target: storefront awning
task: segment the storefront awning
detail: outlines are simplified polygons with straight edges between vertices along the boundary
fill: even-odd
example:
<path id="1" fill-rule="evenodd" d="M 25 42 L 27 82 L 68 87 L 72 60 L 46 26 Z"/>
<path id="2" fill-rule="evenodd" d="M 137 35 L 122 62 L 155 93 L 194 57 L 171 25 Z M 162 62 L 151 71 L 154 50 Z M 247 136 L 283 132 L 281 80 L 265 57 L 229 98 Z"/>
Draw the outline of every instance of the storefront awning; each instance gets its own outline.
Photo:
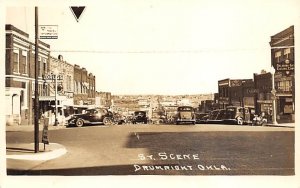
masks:
<path id="1" fill-rule="evenodd" d="M 55 96 L 39 96 L 39 101 L 55 101 Z M 66 100 L 67 100 L 67 97 L 65 96 L 58 96 L 57 95 L 56 100 L 61 100 L 59 101 Z M 33 98 L 35 98 L 34 95 Z"/>

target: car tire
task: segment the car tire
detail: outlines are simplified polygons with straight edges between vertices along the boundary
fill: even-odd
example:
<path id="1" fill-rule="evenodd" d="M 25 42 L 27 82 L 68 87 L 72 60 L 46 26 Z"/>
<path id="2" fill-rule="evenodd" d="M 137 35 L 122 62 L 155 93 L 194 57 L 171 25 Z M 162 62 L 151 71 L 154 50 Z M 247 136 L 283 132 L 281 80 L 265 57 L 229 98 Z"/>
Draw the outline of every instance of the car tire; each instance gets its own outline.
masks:
<path id="1" fill-rule="evenodd" d="M 82 127 L 84 125 L 84 121 L 81 119 L 77 119 L 76 123 L 74 124 L 78 127 Z"/>
<path id="2" fill-rule="evenodd" d="M 103 124 L 106 125 L 110 125 L 112 123 L 110 118 L 106 117 L 103 119 Z"/>

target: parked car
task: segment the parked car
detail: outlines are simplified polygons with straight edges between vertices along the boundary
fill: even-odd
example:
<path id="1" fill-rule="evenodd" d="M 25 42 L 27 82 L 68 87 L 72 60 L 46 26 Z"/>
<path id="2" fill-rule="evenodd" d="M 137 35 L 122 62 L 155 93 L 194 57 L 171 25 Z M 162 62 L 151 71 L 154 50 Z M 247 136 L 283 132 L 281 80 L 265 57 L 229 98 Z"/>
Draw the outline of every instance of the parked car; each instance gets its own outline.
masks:
<path id="1" fill-rule="evenodd" d="M 74 114 L 68 121 L 68 126 L 74 126 L 81 127 L 85 125 L 94 124 L 102 124 L 107 125 L 111 124 L 112 118 L 112 113 L 107 110 L 108 109 L 102 108 L 92 108 L 94 109 L 89 109 L 85 110 L 85 112 L 81 114 Z"/>
<path id="2" fill-rule="evenodd" d="M 197 124 L 206 123 L 206 121 L 208 118 L 209 114 L 207 113 L 195 113 L 196 118 L 196 122 Z"/>
<path id="3" fill-rule="evenodd" d="M 148 122 L 148 117 L 146 111 L 135 111 L 133 115 L 132 122 L 134 124 L 138 123 L 142 123 L 147 124 Z"/>
<path id="4" fill-rule="evenodd" d="M 226 116 L 224 120 L 225 123 L 230 124 L 236 124 L 241 125 L 248 124 L 252 124 L 252 121 L 254 117 L 255 111 L 255 109 L 250 107 L 231 106 L 230 106 L 226 107 Z"/>
<path id="5" fill-rule="evenodd" d="M 193 107 L 189 106 L 181 106 L 177 108 L 176 121 L 176 123 L 177 125 L 181 123 L 186 123 L 195 124 L 196 122 L 195 114 L 194 111 Z"/>
<path id="6" fill-rule="evenodd" d="M 221 124 L 223 123 L 225 118 L 226 118 L 226 110 L 224 109 L 219 109 L 211 111 L 209 115 L 207 121 L 206 119 L 206 123 L 213 124 Z"/>

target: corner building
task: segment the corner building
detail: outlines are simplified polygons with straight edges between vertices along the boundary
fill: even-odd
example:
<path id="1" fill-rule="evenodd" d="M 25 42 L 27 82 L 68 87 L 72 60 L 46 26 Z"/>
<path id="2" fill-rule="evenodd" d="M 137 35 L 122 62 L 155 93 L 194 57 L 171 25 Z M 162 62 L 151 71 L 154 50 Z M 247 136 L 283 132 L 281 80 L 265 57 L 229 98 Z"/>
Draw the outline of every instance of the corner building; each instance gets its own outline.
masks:
<path id="1" fill-rule="evenodd" d="M 271 64 L 275 69 L 274 81 L 275 83 L 275 88 L 276 94 L 275 92 L 276 107 L 275 107 L 277 114 L 277 122 L 281 123 L 288 122 L 295 122 L 295 71 L 294 42 L 294 26 L 290 26 L 290 27 L 272 36 L 271 37 L 270 45 L 271 47 Z"/>
<path id="2" fill-rule="evenodd" d="M 35 43 L 29 39 L 29 34 L 28 34 L 12 25 L 8 24 L 5 27 L 6 36 L 5 67 L 5 91 L 6 123 L 7 125 L 14 124 L 23 124 L 25 125 L 32 124 L 34 118 L 33 113 L 33 106 L 35 83 Z M 46 75 L 49 69 L 50 45 L 49 45 L 39 40 L 39 52 L 38 61 L 39 65 L 38 76 L 38 88 L 39 96 L 48 95 L 47 91 L 43 91 L 43 76 Z"/>

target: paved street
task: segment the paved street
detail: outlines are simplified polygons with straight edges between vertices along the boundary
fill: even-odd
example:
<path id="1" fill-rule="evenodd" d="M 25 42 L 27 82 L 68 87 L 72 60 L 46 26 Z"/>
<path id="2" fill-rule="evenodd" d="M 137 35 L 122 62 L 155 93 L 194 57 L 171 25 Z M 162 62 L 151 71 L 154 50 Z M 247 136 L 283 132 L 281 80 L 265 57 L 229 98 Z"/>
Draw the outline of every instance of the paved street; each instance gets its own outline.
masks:
<path id="1" fill-rule="evenodd" d="M 77 128 L 66 128 L 49 130 L 49 142 L 62 144 L 67 150 L 66 154 L 58 158 L 46 161 L 28 161 L 11 159 L 7 159 L 8 175 L 141 175 L 145 174 L 154 175 L 294 175 L 294 128 L 280 127 L 241 126 L 229 125 L 134 125 L 106 126 L 101 125 Z M 33 143 L 33 132 L 29 131 L 22 132 L 12 131 L 7 131 L 7 144 Z"/>

